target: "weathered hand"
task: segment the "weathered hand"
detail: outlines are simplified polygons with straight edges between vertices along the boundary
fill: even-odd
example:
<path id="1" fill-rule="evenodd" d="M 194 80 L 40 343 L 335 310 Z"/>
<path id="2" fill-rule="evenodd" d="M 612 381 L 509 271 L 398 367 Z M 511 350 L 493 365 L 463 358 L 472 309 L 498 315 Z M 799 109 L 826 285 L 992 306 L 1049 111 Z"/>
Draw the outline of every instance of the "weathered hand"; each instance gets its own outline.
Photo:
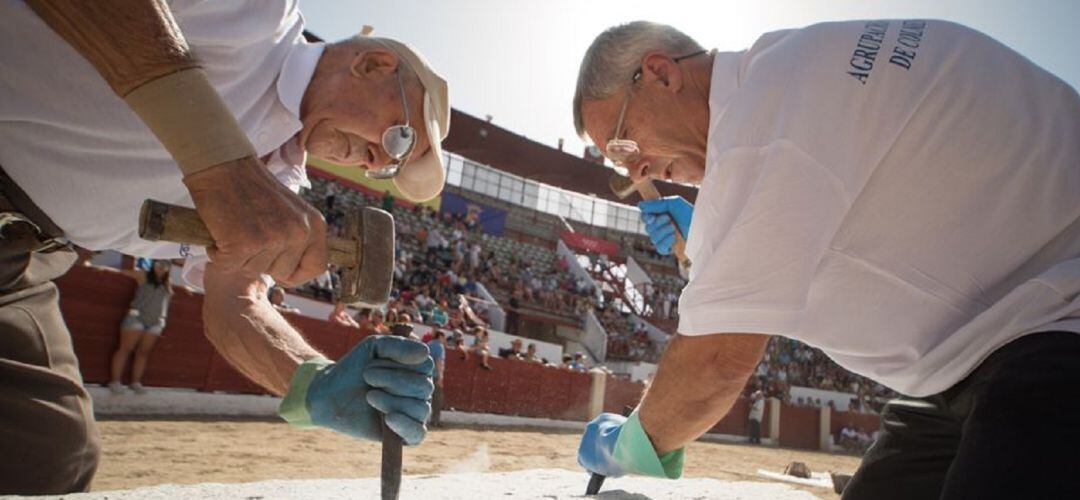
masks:
<path id="1" fill-rule="evenodd" d="M 268 274 L 283 285 L 299 285 L 325 272 L 327 255 L 326 244 L 326 224 L 320 213 L 276 180 L 257 159 L 249 157 L 221 164 L 185 177 L 184 182 L 192 196 L 196 209 L 216 242 L 215 247 L 206 249 L 214 264 L 226 269 L 239 269 L 249 275 Z"/>

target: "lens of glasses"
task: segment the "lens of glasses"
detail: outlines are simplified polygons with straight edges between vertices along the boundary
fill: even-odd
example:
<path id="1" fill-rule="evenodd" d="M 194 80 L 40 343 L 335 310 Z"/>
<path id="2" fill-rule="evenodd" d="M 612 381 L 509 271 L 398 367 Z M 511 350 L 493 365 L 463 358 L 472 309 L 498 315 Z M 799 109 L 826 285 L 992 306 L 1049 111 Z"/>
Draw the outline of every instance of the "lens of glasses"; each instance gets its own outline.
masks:
<path id="1" fill-rule="evenodd" d="M 638 146 L 636 142 L 627 140 L 612 140 L 607 144 L 606 149 L 607 156 L 617 165 L 621 165 L 636 156 L 639 152 Z"/>
<path id="2" fill-rule="evenodd" d="M 382 144 L 384 149 L 388 155 L 396 160 L 400 160 L 413 149 L 416 139 L 416 135 L 415 131 L 411 126 L 405 125 L 396 125 L 387 129 L 382 136 Z"/>
<path id="3" fill-rule="evenodd" d="M 401 163 L 394 163 L 375 170 L 369 170 L 365 172 L 365 176 L 372 179 L 390 179 L 395 177 L 398 173 L 401 167 Z"/>

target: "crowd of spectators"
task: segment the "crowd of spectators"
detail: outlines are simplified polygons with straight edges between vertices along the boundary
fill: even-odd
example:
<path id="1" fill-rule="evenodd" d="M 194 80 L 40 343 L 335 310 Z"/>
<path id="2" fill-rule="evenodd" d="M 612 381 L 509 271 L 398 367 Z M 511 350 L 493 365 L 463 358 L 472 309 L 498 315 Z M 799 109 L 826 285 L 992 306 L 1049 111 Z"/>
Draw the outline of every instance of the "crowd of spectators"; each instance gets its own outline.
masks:
<path id="1" fill-rule="evenodd" d="M 776 397 L 789 404 L 808 407 L 821 407 L 824 403 L 818 398 L 810 399 L 801 397 L 791 398 L 790 387 L 795 386 L 856 394 L 848 407 L 857 411 L 879 411 L 883 402 L 896 396 L 894 392 L 878 383 L 848 371 L 837 365 L 821 351 L 790 338 L 774 335 L 768 343 L 766 351 L 746 389 L 747 394 L 759 389 L 770 397 Z"/>
<path id="2" fill-rule="evenodd" d="M 655 342 L 649 337 L 644 323 L 638 319 L 638 315 L 631 313 L 631 307 L 627 303 L 628 298 L 619 296 L 619 285 L 626 273 L 626 265 L 613 262 L 604 254 L 589 255 L 588 271 L 599 281 L 615 282 L 604 290 L 601 303 L 595 307 L 596 315 L 608 336 L 607 355 L 610 359 L 657 362 L 663 346 Z M 635 289 L 640 293 L 642 302 L 636 308 L 642 312 L 641 316 L 657 325 L 671 326 L 677 323 L 677 291 L 683 284 L 674 280 L 662 283 L 647 283 Z M 668 329 L 669 334 L 675 332 L 673 327 Z"/>
<path id="3" fill-rule="evenodd" d="M 490 350 L 483 332 L 490 322 L 489 307 L 499 306 L 480 297 L 481 286 L 500 302 L 508 317 L 503 329 L 516 334 L 520 310 L 526 308 L 580 320 L 591 309 L 608 333 L 608 359 L 657 362 L 662 348 L 648 336 L 645 326 L 608 292 L 601 296 L 586 280 L 576 278 L 568 269 L 568 263 L 549 249 L 493 236 L 482 231 L 478 211 L 461 214 L 440 213 L 422 204 L 409 209 L 395 205 L 392 195 L 370 196 L 323 179 L 313 178 L 313 189 L 305 193 L 309 201 L 324 212 L 332 233 L 341 234 L 346 210 L 373 205 L 394 213 L 398 241 L 391 301 L 385 311 L 363 311 L 357 318 L 339 304 L 329 319 L 370 332 L 381 332 L 404 318 L 446 331 L 448 349 L 460 351 L 464 357 L 476 356 L 483 366 L 489 366 Z M 871 409 L 893 393 L 880 385 L 841 369 L 820 351 L 788 338 L 775 336 L 746 391 L 760 389 L 793 405 L 801 402 L 791 399 L 789 387 L 798 386 L 852 393 L 858 395 L 851 404 L 857 409 Z M 662 275 L 638 290 L 643 295 L 645 318 L 664 327 L 678 324 L 678 293 L 686 282 L 675 276 Z M 499 352 L 499 356 L 576 370 L 586 370 L 585 356 L 579 353 L 554 361 L 536 359 L 535 350 L 520 352 L 520 345 L 510 352 Z M 330 271 L 300 291 L 308 295 L 330 299 L 340 277 Z M 629 252 L 657 260 L 658 256 L 647 246 L 636 240 L 626 242 Z M 600 255 L 593 265 L 615 265 Z M 473 345 L 464 345 L 462 334 L 473 335 Z M 820 401 L 802 401 L 804 406 L 816 406 Z M 599 276 L 603 268 L 589 269 Z"/>
<path id="4" fill-rule="evenodd" d="M 343 188 L 335 182 L 313 177 L 313 189 L 304 193 L 308 200 L 325 213 L 332 234 L 340 234 L 347 210 L 376 205 L 394 214 L 398 242 L 394 273 L 393 301 L 387 313 L 407 311 L 418 321 L 433 326 L 461 331 L 463 327 L 487 325 L 486 308 L 492 304 L 480 298 L 478 292 L 479 283 L 511 309 L 510 319 L 514 321 L 520 308 L 527 307 L 570 318 L 578 318 L 595 303 L 594 292 L 585 280 L 577 279 L 570 273 L 566 261 L 556 258 L 552 250 L 513 241 L 502 241 L 481 231 L 478 211 L 461 214 L 439 213 L 427 206 L 415 205 L 411 210 L 394 206 L 393 197 L 387 192 L 381 199 L 355 190 Z M 305 288 L 304 293 L 324 298 L 329 296 L 339 278 L 331 271 Z M 516 331 L 516 320 L 505 326 Z"/>
<path id="5" fill-rule="evenodd" d="M 639 361 L 657 362 L 660 354 L 660 347 L 650 339 L 644 326 L 641 322 L 635 320 L 634 316 L 628 313 L 616 311 L 616 308 L 612 302 L 608 302 L 597 314 L 597 318 L 608 334 L 607 356 L 609 359 Z"/>

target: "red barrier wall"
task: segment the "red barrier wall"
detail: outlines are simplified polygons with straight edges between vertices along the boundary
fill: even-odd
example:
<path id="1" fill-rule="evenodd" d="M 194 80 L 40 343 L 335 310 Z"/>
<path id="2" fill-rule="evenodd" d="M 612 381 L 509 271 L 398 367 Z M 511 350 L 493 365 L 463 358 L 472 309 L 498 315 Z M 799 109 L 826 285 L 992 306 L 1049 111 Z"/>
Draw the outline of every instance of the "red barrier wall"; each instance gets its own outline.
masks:
<path id="1" fill-rule="evenodd" d="M 734 404 L 728 414 L 709 431 L 711 433 L 718 433 L 732 435 L 745 436 L 749 436 L 749 421 L 750 399 L 741 396 Z M 772 438 L 768 423 L 770 418 L 770 406 L 766 400 L 761 425 L 761 434 L 763 438 Z"/>
<path id="2" fill-rule="evenodd" d="M 491 358 L 492 370 L 482 369 L 476 356 L 463 361 L 461 351 L 447 352 L 446 406 L 464 411 L 585 421 L 591 384 L 591 375 L 516 361 Z M 57 282 L 61 295 L 61 308 L 70 329 L 84 379 L 92 383 L 108 383 L 110 357 L 117 345 L 118 329 L 134 292 L 134 281 L 117 272 L 100 268 L 76 267 Z M 144 381 L 147 385 L 190 388 L 206 391 L 261 394 L 265 392 L 233 369 L 214 350 L 203 334 L 201 315 L 203 296 L 177 288 L 170 307 L 168 326 L 150 357 Z M 357 330 L 298 315 L 286 315 L 314 347 L 333 359 L 340 358 L 362 339 Z M 789 447 L 817 449 L 818 409 L 785 406 L 781 415 L 780 445 Z M 603 410 L 620 414 L 624 405 L 636 406 L 644 389 L 643 384 L 608 376 Z M 740 397 L 728 415 L 709 432 L 746 436 L 748 431 L 749 400 Z M 831 430 L 835 434 L 849 421 L 866 431 L 872 431 L 879 426 L 877 415 L 834 411 Z M 762 427 L 763 437 L 769 437 L 770 405 L 766 404 Z"/>
<path id="3" fill-rule="evenodd" d="M 603 407 L 603 411 L 612 413 L 621 414 L 625 406 L 637 407 L 645 388 L 645 384 L 611 376 L 607 376 L 605 384 L 605 395 Z"/>
<path id="4" fill-rule="evenodd" d="M 591 381 L 589 375 L 513 360 L 494 358 L 489 359 L 491 370 L 482 369 L 478 356 L 470 353 L 469 360 L 464 360 L 460 351 L 447 351 L 445 392 L 446 406 L 457 410 L 534 417 L 563 419 L 584 421 L 586 418 Z"/>
<path id="5" fill-rule="evenodd" d="M 467 361 L 462 360 L 460 351 L 448 351 L 446 387 L 446 406 L 466 411 L 576 420 L 586 420 L 591 380 L 589 375 L 516 361 L 493 358 L 489 361 L 494 370 L 482 370 L 475 354 Z M 116 271 L 89 267 L 76 267 L 57 282 L 61 295 L 61 308 L 70 330 L 84 380 L 91 383 L 108 383 L 111 355 L 118 343 L 118 330 L 134 292 L 134 281 Z M 204 335 L 201 314 L 203 296 L 177 287 L 170 308 L 167 328 L 151 355 L 144 379 L 145 385 L 190 388 L 206 391 L 262 394 L 266 392 L 232 368 L 214 349 Z M 362 339 L 358 330 L 303 316 L 287 314 L 288 321 L 299 329 L 314 347 L 332 359 L 340 358 Z"/>
<path id="6" fill-rule="evenodd" d="M 783 447 L 807 449 L 819 449 L 818 439 L 820 412 L 819 408 L 809 408 L 787 405 L 782 405 L 780 421 L 780 429 L 779 444 Z"/>

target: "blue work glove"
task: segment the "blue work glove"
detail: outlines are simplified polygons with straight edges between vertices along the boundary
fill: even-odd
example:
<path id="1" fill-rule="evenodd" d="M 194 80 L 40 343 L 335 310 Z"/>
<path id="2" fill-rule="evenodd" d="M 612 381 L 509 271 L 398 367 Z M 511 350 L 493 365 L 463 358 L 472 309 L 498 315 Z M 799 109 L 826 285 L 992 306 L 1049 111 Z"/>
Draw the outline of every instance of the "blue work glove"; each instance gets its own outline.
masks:
<path id="1" fill-rule="evenodd" d="M 684 449 L 675 450 L 662 456 L 658 456 L 649 438 L 641 426 L 637 409 L 628 418 L 611 413 L 603 413 L 587 424 L 578 452 L 578 463 L 589 471 L 611 477 L 618 477 L 629 474 L 675 479 L 681 477 L 683 467 Z"/>
<path id="2" fill-rule="evenodd" d="M 658 253 L 665 255 L 670 255 L 675 241 L 676 227 L 672 223 L 673 219 L 678 226 L 679 233 L 685 238 L 689 231 L 693 214 L 693 206 L 680 196 L 672 196 L 658 199 L 641 201 L 638 205 L 641 212 L 641 218 L 652 241 Z"/>
<path id="3" fill-rule="evenodd" d="M 427 434 L 425 424 L 431 412 L 432 376 L 434 365 L 426 345 L 416 340 L 392 336 L 372 336 L 365 339 L 336 363 L 322 358 L 311 359 L 301 364 L 292 377 L 290 389 L 279 409 L 279 415 L 291 424 L 301 427 L 320 426 L 363 439 L 382 440 L 380 419 L 385 415 L 387 425 L 409 445 L 419 444 Z"/>

